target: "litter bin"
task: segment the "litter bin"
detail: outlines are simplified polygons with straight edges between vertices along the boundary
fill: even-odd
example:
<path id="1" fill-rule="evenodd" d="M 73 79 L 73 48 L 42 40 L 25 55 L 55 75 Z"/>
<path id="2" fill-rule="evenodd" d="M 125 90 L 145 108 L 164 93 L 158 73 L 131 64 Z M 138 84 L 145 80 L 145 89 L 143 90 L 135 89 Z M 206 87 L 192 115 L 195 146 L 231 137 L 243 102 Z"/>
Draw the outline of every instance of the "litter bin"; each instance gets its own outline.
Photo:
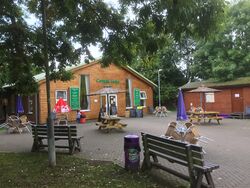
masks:
<path id="1" fill-rule="evenodd" d="M 143 110 L 141 109 L 136 109 L 136 117 L 142 118 L 143 116 Z"/>
<path id="2" fill-rule="evenodd" d="M 136 109 L 130 109 L 130 117 L 136 117 Z"/>
<path id="3" fill-rule="evenodd" d="M 138 171 L 140 167 L 140 151 L 139 136 L 135 135 L 126 135 L 124 138 L 124 143 L 125 161 L 125 169 L 131 171 Z"/>
<path id="4" fill-rule="evenodd" d="M 86 121 L 86 115 L 84 111 L 79 112 L 81 113 L 80 123 L 85 123 Z"/>

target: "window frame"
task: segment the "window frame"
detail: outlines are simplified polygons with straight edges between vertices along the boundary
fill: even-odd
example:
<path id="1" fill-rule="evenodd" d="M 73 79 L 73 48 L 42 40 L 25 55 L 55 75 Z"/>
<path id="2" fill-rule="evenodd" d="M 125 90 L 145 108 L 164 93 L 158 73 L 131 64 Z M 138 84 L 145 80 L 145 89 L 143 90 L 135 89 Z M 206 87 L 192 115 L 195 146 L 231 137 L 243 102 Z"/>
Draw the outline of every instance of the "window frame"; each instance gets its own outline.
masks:
<path id="1" fill-rule="evenodd" d="M 146 91 L 140 91 L 140 105 L 143 100 L 143 107 L 146 107 L 146 103 L 147 97 Z M 142 96 L 141 93 L 142 94 L 144 94 L 143 98 Z"/>
<path id="2" fill-rule="evenodd" d="M 78 79 L 80 79 L 79 84 L 80 82 L 80 88 L 79 86 L 80 90 L 80 107 L 81 111 L 90 111 L 91 106 L 89 105 L 91 105 L 90 102 L 90 95 L 89 97 L 90 89 L 90 76 L 87 74 L 80 74 L 80 78 Z M 81 98 L 81 88 L 82 90 L 81 86 L 82 76 L 86 77 L 85 78 L 86 93 L 88 106 L 87 107 L 86 109 L 82 109 Z"/>
<path id="3" fill-rule="evenodd" d="M 56 93 L 61 92 L 65 92 L 66 94 L 65 93 L 66 100 L 64 97 L 63 99 L 66 103 L 68 100 L 68 95 L 67 90 L 65 90 L 59 89 L 61 90 L 56 90 L 55 92 L 55 96 L 56 104 L 60 98 L 63 98 L 61 97 L 58 98 L 58 94 Z"/>
<path id="4" fill-rule="evenodd" d="M 126 87 L 128 82 L 128 91 L 126 91 L 126 100 L 125 98 L 126 102 L 126 109 L 130 109 L 134 107 L 133 106 L 132 102 L 133 104 L 132 99 L 132 80 L 130 79 L 126 79 Z M 127 104 L 127 93 L 129 93 L 130 104 L 128 107 Z"/>
<path id="5" fill-rule="evenodd" d="M 215 103 L 215 93 L 213 92 L 208 92 L 206 93 L 205 94 L 205 102 L 208 103 Z"/>

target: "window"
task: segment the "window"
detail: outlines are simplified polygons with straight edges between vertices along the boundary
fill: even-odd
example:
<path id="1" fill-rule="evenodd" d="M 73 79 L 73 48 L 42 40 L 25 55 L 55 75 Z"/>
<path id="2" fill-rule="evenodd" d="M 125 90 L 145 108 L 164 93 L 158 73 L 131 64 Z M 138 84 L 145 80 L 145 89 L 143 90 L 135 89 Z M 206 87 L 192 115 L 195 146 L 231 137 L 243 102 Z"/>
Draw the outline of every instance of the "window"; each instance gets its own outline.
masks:
<path id="1" fill-rule="evenodd" d="M 147 96 L 145 91 L 140 91 L 140 106 L 142 106 L 146 107 L 146 102 Z"/>
<path id="2" fill-rule="evenodd" d="M 206 104 L 207 103 L 214 103 L 215 101 L 214 93 L 205 93 Z"/>
<path id="3" fill-rule="evenodd" d="M 126 108 L 132 108 L 132 83 L 130 79 L 126 79 Z"/>
<path id="4" fill-rule="evenodd" d="M 31 114 L 33 113 L 33 100 L 31 96 L 28 96 L 28 113 Z"/>
<path id="5" fill-rule="evenodd" d="M 89 95 L 88 97 L 89 91 L 89 76 L 87 75 L 81 75 L 80 80 L 80 106 L 82 110 L 89 110 L 90 108 L 89 103 L 90 105 Z"/>
<path id="6" fill-rule="evenodd" d="M 65 90 L 56 90 L 56 104 L 61 97 L 64 101 L 67 101 L 67 91 Z"/>

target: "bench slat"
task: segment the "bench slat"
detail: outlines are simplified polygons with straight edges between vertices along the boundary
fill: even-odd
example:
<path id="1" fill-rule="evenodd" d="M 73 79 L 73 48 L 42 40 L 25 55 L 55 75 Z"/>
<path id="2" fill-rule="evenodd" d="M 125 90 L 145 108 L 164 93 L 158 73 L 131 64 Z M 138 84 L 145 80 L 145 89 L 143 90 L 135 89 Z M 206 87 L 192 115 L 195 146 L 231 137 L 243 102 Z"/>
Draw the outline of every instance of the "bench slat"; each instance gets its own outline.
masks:
<path id="1" fill-rule="evenodd" d="M 181 146 L 185 147 L 186 143 L 175 141 L 165 138 L 161 137 L 158 137 L 153 135 L 145 134 L 145 137 L 148 139 L 152 138 L 152 139 L 163 142 L 169 143 L 172 144 L 170 143 L 174 144 L 173 143 L 177 146 Z"/>
<path id="2" fill-rule="evenodd" d="M 188 162 L 186 161 L 184 161 L 180 159 L 173 157 L 169 155 L 168 156 L 155 151 L 149 150 L 149 154 L 153 156 L 154 155 L 155 155 L 164 159 L 166 159 L 171 162 L 173 162 L 186 166 L 188 165 Z"/>
<path id="3" fill-rule="evenodd" d="M 172 150 L 173 150 L 179 153 L 184 153 L 186 152 L 186 148 L 185 147 L 181 147 L 169 144 L 165 142 L 159 141 L 157 139 L 157 141 L 150 139 L 148 139 L 147 142 L 149 144 L 156 145 L 160 147 L 164 147 L 169 149 Z"/>
<path id="4" fill-rule="evenodd" d="M 186 156 L 186 154 L 184 153 L 180 153 L 173 151 L 175 150 L 170 150 L 165 148 L 156 146 L 157 145 L 151 145 L 149 142 L 148 144 L 148 148 L 151 152 L 155 152 L 153 151 L 160 153 L 164 155 L 169 156 L 180 159 L 180 160 L 187 161 Z"/>

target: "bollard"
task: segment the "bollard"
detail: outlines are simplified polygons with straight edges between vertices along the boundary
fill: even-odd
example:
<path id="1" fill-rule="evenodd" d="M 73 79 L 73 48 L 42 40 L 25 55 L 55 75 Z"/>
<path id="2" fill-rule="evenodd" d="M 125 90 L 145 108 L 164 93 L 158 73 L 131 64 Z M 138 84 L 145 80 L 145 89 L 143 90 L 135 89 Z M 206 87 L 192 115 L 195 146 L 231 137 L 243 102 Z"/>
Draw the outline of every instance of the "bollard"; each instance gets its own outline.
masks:
<path id="1" fill-rule="evenodd" d="M 140 167 L 140 151 L 139 136 L 135 135 L 126 135 L 124 138 L 124 142 L 125 160 L 125 169 L 131 171 L 138 171 Z"/>

